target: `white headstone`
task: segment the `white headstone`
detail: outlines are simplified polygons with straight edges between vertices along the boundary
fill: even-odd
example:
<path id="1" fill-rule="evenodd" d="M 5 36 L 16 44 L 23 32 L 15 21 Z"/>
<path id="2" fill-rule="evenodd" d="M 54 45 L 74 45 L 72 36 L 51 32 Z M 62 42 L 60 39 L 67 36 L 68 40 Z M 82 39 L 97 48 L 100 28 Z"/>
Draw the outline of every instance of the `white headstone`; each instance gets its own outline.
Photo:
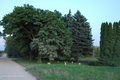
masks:
<path id="1" fill-rule="evenodd" d="M 49 61 L 47 64 L 51 64 Z"/>
<path id="2" fill-rule="evenodd" d="M 66 61 L 65 64 L 66 66 Z"/>
<path id="3" fill-rule="evenodd" d="M 81 65 L 81 63 L 78 63 L 78 65 Z"/>

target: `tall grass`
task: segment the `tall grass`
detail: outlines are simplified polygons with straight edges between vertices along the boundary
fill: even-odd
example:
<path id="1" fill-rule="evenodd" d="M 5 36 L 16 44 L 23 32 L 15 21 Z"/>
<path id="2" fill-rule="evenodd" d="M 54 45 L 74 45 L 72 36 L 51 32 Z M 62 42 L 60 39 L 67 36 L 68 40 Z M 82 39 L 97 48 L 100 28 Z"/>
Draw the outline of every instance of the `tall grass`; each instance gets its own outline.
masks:
<path id="1" fill-rule="evenodd" d="M 67 65 L 63 65 L 65 64 L 62 62 L 59 63 L 55 62 L 54 62 L 50 65 L 46 64 L 47 62 L 45 61 L 41 64 L 36 63 L 36 61 L 22 60 L 16 60 L 14 61 L 25 67 L 26 69 L 26 71 L 28 71 L 32 74 L 39 80 L 120 80 L 120 67 L 116 67 L 100 66 L 88 66 L 87 64 L 83 64 L 83 63 L 80 65 L 79 65 L 76 63 L 67 63 Z"/>

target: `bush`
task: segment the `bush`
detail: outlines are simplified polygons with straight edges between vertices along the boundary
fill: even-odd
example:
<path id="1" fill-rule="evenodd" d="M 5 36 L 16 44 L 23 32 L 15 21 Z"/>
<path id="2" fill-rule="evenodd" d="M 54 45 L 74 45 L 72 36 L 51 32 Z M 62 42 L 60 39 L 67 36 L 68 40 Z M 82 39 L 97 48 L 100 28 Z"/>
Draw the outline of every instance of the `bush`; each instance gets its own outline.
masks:
<path id="1" fill-rule="evenodd" d="M 100 47 L 96 46 L 93 46 L 93 53 L 94 57 L 100 57 Z"/>
<path id="2" fill-rule="evenodd" d="M 91 66 L 99 66 L 99 61 L 90 61 L 88 64 Z"/>
<path id="3" fill-rule="evenodd" d="M 90 61 L 88 64 L 88 65 L 93 66 L 107 66 L 116 67 L 120 66 L 118 64 L 114 62 L 112 63 L 111 64 L 101 60 L 97 61 Z"/>

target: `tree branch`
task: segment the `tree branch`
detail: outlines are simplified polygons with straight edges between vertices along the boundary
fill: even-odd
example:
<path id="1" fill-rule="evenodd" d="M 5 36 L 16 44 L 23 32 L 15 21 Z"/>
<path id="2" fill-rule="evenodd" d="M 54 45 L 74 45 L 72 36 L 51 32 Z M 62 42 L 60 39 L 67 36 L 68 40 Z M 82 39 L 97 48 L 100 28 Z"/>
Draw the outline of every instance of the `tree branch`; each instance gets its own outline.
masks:
<path id="1" fill-rule="evenodd" d="M 27 32 L 26 33 L 31 40 L 33 39 Z"/>
<path id="2" fill-rule="evenodd" d="M 23 29 L 27 32 L 25 32 L 32 41 L 33 38 L 29 35 L 30 31 L 29 31 L 23 27 Z"/>
<path id="3" fill-rule="evenodd" d="M 31 33 L 34 40 L 34 35 L 32 29 L 31 32 Z"/>

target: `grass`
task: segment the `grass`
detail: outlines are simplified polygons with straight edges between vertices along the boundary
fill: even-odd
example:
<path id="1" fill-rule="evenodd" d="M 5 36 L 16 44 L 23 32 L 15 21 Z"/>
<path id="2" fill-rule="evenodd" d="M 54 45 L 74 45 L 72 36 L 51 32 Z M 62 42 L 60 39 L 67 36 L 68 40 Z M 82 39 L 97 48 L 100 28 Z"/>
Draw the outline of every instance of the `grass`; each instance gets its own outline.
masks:
<path id="1" fill-rule="evenodd" d="M 120 67 L 116 67 L 100 66 L 88 66 L 87 64 L 83 63 L 80 65 L 79 65 L 76 63 L 67 63 L 67 65 L 64 65 L 63 62 L 54 62 L 50 65 L 46 64 L 48 62 L 46 61 L 45 61 L 41 64 L 36 63 L 36 61 L 32 61 L 20 59 L 18 60 L 13 60 L 26 68 L 26 71 L 28 71 L 32 74 L 38 79 L 36 80 L 120 80 Z"/>

